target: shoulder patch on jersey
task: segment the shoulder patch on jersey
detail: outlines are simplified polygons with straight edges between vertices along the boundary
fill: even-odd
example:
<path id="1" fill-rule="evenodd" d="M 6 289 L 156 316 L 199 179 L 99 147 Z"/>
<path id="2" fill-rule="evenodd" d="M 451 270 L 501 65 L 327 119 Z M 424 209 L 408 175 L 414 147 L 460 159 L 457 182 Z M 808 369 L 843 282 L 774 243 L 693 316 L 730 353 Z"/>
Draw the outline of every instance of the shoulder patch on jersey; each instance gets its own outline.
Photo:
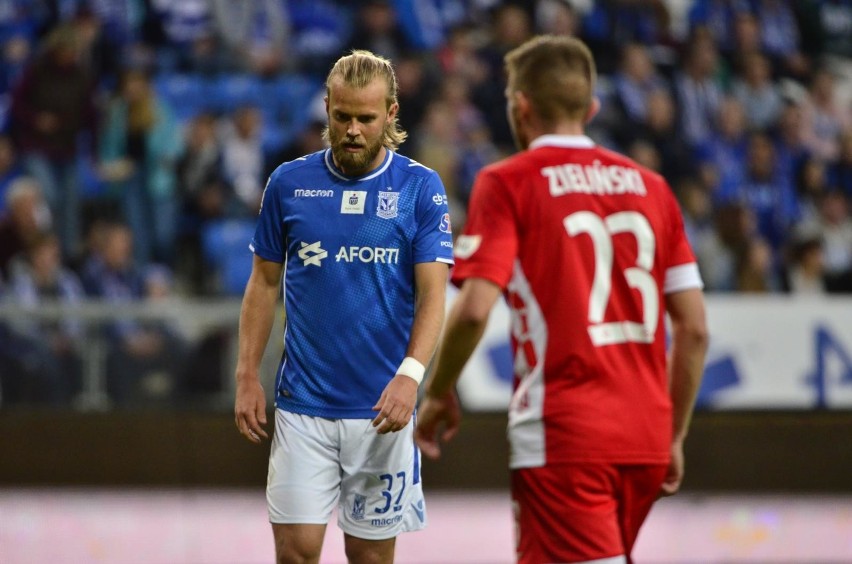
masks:
<path id="1" fill-rule="evenodd" d="M 477 251 L 481 244 L 482 239 L 482 235 L 460 235 L 456 240 L 454 248 L 454 256 L 461 259 L 465 259 L 469 258 Z"/>

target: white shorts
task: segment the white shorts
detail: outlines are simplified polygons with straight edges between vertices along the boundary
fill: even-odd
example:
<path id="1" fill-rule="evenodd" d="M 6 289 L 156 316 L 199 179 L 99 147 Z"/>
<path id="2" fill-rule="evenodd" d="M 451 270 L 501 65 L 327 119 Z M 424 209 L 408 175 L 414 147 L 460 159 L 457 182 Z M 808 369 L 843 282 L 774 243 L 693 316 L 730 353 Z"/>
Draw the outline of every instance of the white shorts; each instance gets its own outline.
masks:
<path id="1" fill-rule="evenodd" d="M 270 454 L 267 489 L 267 499 L 270 522 L 274 524 L 327 524 L 336 502 L 338 510 L 338 526 L 346 533 L 358 538 L 380 540 L 396 537 L 399 533 L 424 529 L 427 520 L 420 476 L 420 452 L 413 440 L 414 418 L 403 430 L 383 435 L 377 435 L 370 419 L 349 419 L 335 420 L 308 416 L 276 409 L 274 437 Z"/>

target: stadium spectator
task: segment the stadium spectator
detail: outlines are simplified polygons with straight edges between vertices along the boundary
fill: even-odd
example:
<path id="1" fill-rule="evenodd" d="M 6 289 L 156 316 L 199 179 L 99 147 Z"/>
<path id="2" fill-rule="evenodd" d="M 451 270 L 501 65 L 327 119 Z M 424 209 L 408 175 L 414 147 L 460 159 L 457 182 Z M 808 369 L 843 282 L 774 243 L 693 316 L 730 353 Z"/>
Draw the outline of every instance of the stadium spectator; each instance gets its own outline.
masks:
<path id="1" fill-rule="evenodd" d="M 826 163 L 816 158 L 808 158 L 803 163 L 794 180 L 796 194 L 800 209 L 798 224 L 804 226 L 810 226 L 819 222 L 820 209 L 822 200 L 831 189 L 828 183 Z"/>
<path id="2" fill-rule="evenodd" d="M 80 60 L 90 70 L 100 89 L 113 89 L 118 79 L 122 64 L 133 56 L 131 45 L 133 45 L 137 36 L 134 19 L 142 14 L 131 14 L 132 9 L 124 2 L 118 2 L 107 0 L 95 0 L 90 4 L 83 4 L 78 7 L 73 17 L 69 20 L 69 24 L 79 38 L 80 44 Z"/>
<path id="3" fill-rule="evenodd" d="M 717 49 L 711 38 L 706 35 L 699 34 L 692 37 L 686 48 L 683 64 L 675 73 L 674 81 L 676 98 L 679 108 L 679 122 L 687 142 L 695 146 L 705 141 L 709 136 L 723 97 L 723 87 L 719 77 L 719 61 Z"/>
<path id="4" fill-rule="evenodd" d="M 786 289 L 789 293 L 801 295 L 820 295 L 825 293 L 825 271 L 824 252 L 821 239 L 815 234 L 803 234 L 793 237 L 789 245 L 785 280 Z"/>
<path id="5" fill-rule="evenodd" d="M 8 135 L 0 134 L 0 216 L 2 216 L 6 208 L 6 193 L 13 181 L 21 176 L 23 172 L 14 143 Z"/>
<path id="6" fill-rule="evenodd" d="M 100 138 L 99 159 L 100 174 L 111 194 L 120 204 L 125 221 L 129 224 L 134 236 L 135 260 L 142 267 L 151 261 L 170 262 L 174 245 L 177 213 L 175 168 L 181 145 L 181 138 L 171 108 L 153 89 L 147 72 L 141 69 L 131 68 L 124 71 L 118 89 L 106 110 Z"/>
<path id="7" fill-rule="evenodd" d="M 145 34 L 148 40 L 154 47 L 157 69 L 162 72 L 216 72 L 221 70 L 222 64 L 219 46 L 216 42 L 209 2 L 205 0 L 149 0 L 150 12 L 147 16 Z"/>
<path id="8" fill-rule="evenodd" d="M 527 40 L 532 35 L 532 24 L 530 15 L 523 7 L 511 3 L 498 5 L 495 9 L 490 21 L 487 43 L 477 50 L 477 55 L 487 70 L 486 78 L 480 83 L 474 85 L 472 100 L 482 112 L 491 131 L 494 141 L 501 150 L 511 152 L 513 144 L 511 132 L 504 112 L 495 110 L 503 105 L 502 93 L 505 86 L 505 75 L 503 65 L 503 56 L 509 51 Z"/>
<path id="9" fill-rule="evenodd" d="M 693 0 L 690 4 L 688 15 L 688 21 L 691 34 L 695 34 L 697 29 L 703 30 L 710 34 L 714 41 L 726 55 L 734 47 L 734 40 L 735 18 L 739 12 L 749 9 L 748 0 Z"/>
<path id="10" fill-rule="evenodd" d="M 183 350 L 182 341 L 168 324 L 159 320 L 142 320 L 131 317 L 124 317 L 114 321 L 103 328 L 103 334 L 107 344 L 106 375 L 107 391 L 111 400 L 118 406 L 168 405 L 178 397 Z M 133 233 L 126 224 L 114 223 L 106 226 L 101 243 L 83 267 L 82 282 L 88 295 L 119 307 L 123 305 L 144 303 L 147 298 L 150 304 L 162 295 L 161 282 L 145 275 L 151 272 L 161 275 L 162 267 L 146 271 L 133 261 Z"/>
<path id="11" fill-rule="evenodd" d="M 756 15 L 751 9 L 742 9 L 737 11 L 734 20 L 733 44 L 730 49 L 722 51 L 727 69 L 743 74 L 742 62 L 749 56 L 763 53 L 762 48 L 761 28 Z M 776 75 L 778 71 L 773 60 L 772 75 Z"/>
<path id="12" fill-rule="evenodd" d="M 12 344 L 10 348 L 11 376 L 4 387 L 7 403 L 44 403 L 55 406 L 69 406 L 74 397 L 82 391 L 82 361 L 80 350 L 86 329 L 80 320 L 70 316 L 54 320 L 41 320 L 36 317 L 23 316 L 10 323 L 8 337 Z M 14 260 L 8 284 L 7 299 L 32 311 L 47 302 L 62 305 L 78 305 L 85 295 L 77 275 L 62 265 L 59 239 L 53 233 L 43 233 L 30 243 L 25 252 Z"/>
<path id="13" fill-rule="evenodd" d="M 849 211 L 849 201 L 840 193 L 836 191 L 830 191 L 821 199 L 820 216 L 817 229 L 821 237 L 825 268 L 826 288 L 829 292 L 838 293 L 852 293 L 852 218 Z"/>
<path id="14" fill-rule="evenodd" d="M 786 0 L 753 0 L 756 6 L 756 12 L 760 29 L 761 45 L 763 52 L 776 62 L 774 66 L 783 75 L 787 76 L 802 77 L 806 76 L 810 63 L 801 50 L 801 36 L 797 19 L 792 4 Z"/>
<path id="15" fill-rule="evenodd" d="M 459 177 L 460 155 L 457 149 L 457 145 L 461 138 L 461 131 L 457 122 L 451 106 L 447 101 L 437 98 L 428 105 L 419 127 L 414 132 L 418 141 L 410 154 L 414 159 L 435 171 L 443 180 L 447 195 L 454 203 L 460 199 L 457 183 Z"/>
<path id="16" fill-rule="evenodd" d="M 292 26 L 292 37 L 291 44 L 297 63 L 297 70 L 313 77 L 322 76 L 330 65 L 345 48 L 351 36 L 351 13 L 331 0 L 286 0 Z"/>
<path id="17" fill-rule="evenodd" d="M 255 217 L 259 208 L 265 183 L 264 174 L 266 170 L 265 156 L 262 145 L 261 132 L 263 125 L 261 112 L 254 106 L 242 106 L 234 112 L 222 139 L 222 171 L 224 179 L 231 185 L 240 209 L 233 211 L 235 215 Z"/>
<path id="18" fill-rule="evenodd" d="M 803 128 L 803 110 L 800 104 L 792 100 L 785 100 L 777 121 L 772 129 L 777 155 L 776 163 L 778 167 L 778 174 L 785 178 L 792 179 L 796 178 L 802 165 L 810 157 L 811 152 L 805 141 L 805 132 Z"/>
<path id="19" fill-rule="evenodd" d="M 387 0 L 369 0 L 359 3 L 355 14 L 356 22 L 350 38 L 348 50 L 355 49 L 365 49 L 395 61 L 404 54 L 412 50 L 396 13 L 393 3 Z"/>
<path id="20" fill-rule="evenodd" d="M 427 106 L 434 97 L 440 83 L 439 70 L 428 57 L 417 54 L 410 54 L 401 57 L 395 61 L 399 91 L 400 108 L 399 123 L 404 130 L 413 131 L 418 127 L 423 118 Z M 452 65 L 444 67 L 444 72 L 448 74 L 457 66 Z M 466 75 L 469 80 L 471 75 Z"/>
<path id="21" fill-rule="evenodd" d="M 655 91 L 668 88 L 663 76 L 656 69 L 646 46 L 635 43 L 628 43 L 623 49 L 619 69 L 614 75 L 613 80 L 614 91 L 613 100 L 618 107 L 622 116 L 626 121 L 623 128 L 628 129 L 646 121 L 648 109 L 648 97 Z"/>
<path id="22" fill-rule="evenodd" d="M 746 174 L 740 183 L 721 186 L 716 193 L 716 202 L 738 201 L 748 205 L 756 216 L 758 232 L 767 242 L 775 254 L 784 246 L 788 232 L 801 217 L 801 211 L 792 180 L 777 175 L 777 159 L 771 139 L 764 133 L 756 132 L 749 135 Z"/>
<path id="23" fill-rule="evenodd" d="M 684 229 L 690 244 L 694 251 L 706 291 L 733 290 L 734 253 L 726 246 L 719 233 L 716 222 L 721 212 L 714 212 L 709 191 L 696 179 L 684 178 L 676 187 L 676 193 L 680 202 L 684 220 Z"/>
<path id="24" fill-rule="evenodd" d="M 584 133 L 584 126 L 598 109 L 594 98 L 595 64 L 588 47 L 574 38 L 543 36 L 530 40 L 507 55 L 507 112 L 521 153 L 485 168 L 476 180 L 464 233 L 458 237 L 453 281 L 462 287 L 450 311 L 435 366 L 418 413 L 416 439 L 426 456 L 440 455 L 439 440 L 447 440 L 457 433 L 461 414 L 453 386 L 483 334 L 493 305 L 504 294 L 511 309 L 515 380 L 509 412 L 511 486 L 517 533 L 517 559 L 521 564 L 547 562 L 628 562 L 640 527 L 657 497 L 676 493 L 683 477 L 683 445 L 700 381 L 707 342 L 700 274 L 685 234 L 679 207 L 664 179 L 619 155 L 597 146 Z M 614 195 L 605 179 L 611 172 L 634 179 L 630 194 Z M 668 364 L 663 316 L 668 312 L 673 324 Z"/>
<path id="25" fill-rule="evenodd" d="M 275 75 L 288 65 L 290 30 L 289 13 L 286 8 L 286 3 L 281 0 L 252 0 L 241 2 L 234 2 L 230 0 L 210 0 L 210 7 L 212 11 L 214 30 L 223 49 L 224 69 L 233 72 L 247 72 L 266 77 Z"/>
<path id="26" fill-rule="evenodd" d="M 222 146 L 217 131 L 217 118 L 209 113 L 203 113 L 190 120 L 184 135 L 183 151 L 176 164 L 177 192 L 180 202 L 180 217 L 177 235 L 177 255 L 175 263 L 176 274 L 187 286 L 193 295 L 207 295 L 211 290 L 202 255 L 202 234 L 210 222 L 236 214 L 237 206 L 231 185 L 226 182 L 222 169 Z"/>
<path id="27" fill-rule="evenodd" d="M 599 54 L 601 74 L 609 74 L 614 71 L 618 62 L 616 58 L 623 47 L 630 43 L 654 45 L 660 50 L 673 43 L 670 27 L 670 15 L 665 0 L 651 0 L 640 2 L 629 0 L 602 0 L 593 3 L 590 11 L 584 16 L 582 24 L 582 37 L 587 41 L 594 52 Z"/>
<path id="28" fill-rule="evenodd" d="M 697 148 L 695 157 L 699 166 L 700 177 L 705 184 L 718 198 L 730 191 L 735 191 L 742 183 L 746 175 L 746 158 L 747 144 L 746 118 L 743 106 L 735 98 L 725 97 L 721 102 L 715 128 Z"/>
<path id="29" fill-rule="evenodd" d="M 545 34 L 572 36 L 578 36 L 581 29 L 581 19 L 577 11 L 571 2 L 567 0 L 541 0 L 535 3 L 535 28 L 538 33 Z"/>
<path id="30" fill-rule="evenodd" d="M 655 149 L 659 163 L 657 171 L 671 182 L 677 184 L 682 178 L 696 176 L 697 168 L 693 152 L 685 141 L 677 123 L 676 107 L 669 91 L 665 89 L 659 89 L 649 93 L 647 100 L 647 110 L 645 119 L 634 127 L 619 128 L 619 132 L 615 138 L 620 141 L 619 146 L 628 149 L 637 141 L 648 143 Z"/>
<path id="31" fill-rule="evenodd" d="M 839 156 L 837 160 L 829 165 L 828 175 L 831 186 L 838 190 L 845 195 L 850 202 L 852 202 L 852 127 L 849 127 L 841 134 L 839 142 Z"/>
<path id="32" fill-rule="evenodd" d="M 775 124 L 782 109 L 782 97 L 778 87 L 772 80 L 771 67 L 770 63 L 766 57 L 760 53 L 751 53 L 743 56 L 742 70 L 733 81 L 732 88 L 732 94 L 743 106 L 747 123 L 750 129 L 756 129 L 767 130 Z"/>
<path id="33" fill-rule="evenodd" d="M 759 293 L 780 292 L 783 287 L 781 277 L 779 273 L 779 263 L 776 250 L 763 237 L 757 237 L 748 240 L 744 248 L 737 254 L 736 273 L 736 291 L 743 293 Z"/>
<path id="34" fill-rule="evenodd" d="M 88 68 L 79 61 L 80 41 L 73 29 L 65 25 L 52 30 L 40 46 L 40 52 L 27 67 L 12 94 L 10 114 L 12 119 L 11 132 L 20 151 L 22 162 L 27 173 L 35 177 L 41 186 L 55 218 L 65 257 L 71 259 L 80 251 L 81 237 L 81 196 L 77 173 L 78 157 L 87 149 L 80 144 L 82 134 L 95 132 L 97 122 L 94 92 L 94 77 Z"/>
<path id="35" fill-rule="evenodd" d="M 51 214 L 37 180 L 30 177 L 20 177 L 11 183 L 5 195 L 5 211 L 0 217 L 0 275 L 7 279 L 10 274 L 10 263 L 18 255 L 22 253 L 41 235 L 52 228 Z"/>
<path id="36" fill-rule="evenodd" d="M 829 161 L 835 160 L 839 155 L 839 140 L 842 132 L 852 127 L 852 108 L 843 106 L 838 103 L 833 74 L 825 68 L 814 71 L 809 84 L 808 93 L 803 106 L 803 125 L 805 141 L 811 152 L 816 156 Z"/>

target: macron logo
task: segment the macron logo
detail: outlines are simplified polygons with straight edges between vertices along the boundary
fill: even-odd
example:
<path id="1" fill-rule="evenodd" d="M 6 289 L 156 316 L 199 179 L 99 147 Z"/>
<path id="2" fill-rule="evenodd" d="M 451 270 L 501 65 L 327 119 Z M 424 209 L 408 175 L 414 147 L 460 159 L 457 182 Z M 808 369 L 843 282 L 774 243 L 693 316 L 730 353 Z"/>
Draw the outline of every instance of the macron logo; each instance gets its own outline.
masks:
<path id="1" fill-rule="evenodd" d="M 311 198 L 318 197 L 323 198 L 330 197 L 334 196 L 334 191 L 330 189 L 294 189 L 294 197 L 299 198 Z"/>
<path id="2" fill-rule="evenodd" d="M 321 260 L 327 257 L 328 252 L 321 248 L 321 242 L 317 242 L 309 244 L 301 241 L 301 247 L 298 251 L 299 258 L 303 260 L 303 265 L 305 266 L 312 265 L 321 266 Z"/>

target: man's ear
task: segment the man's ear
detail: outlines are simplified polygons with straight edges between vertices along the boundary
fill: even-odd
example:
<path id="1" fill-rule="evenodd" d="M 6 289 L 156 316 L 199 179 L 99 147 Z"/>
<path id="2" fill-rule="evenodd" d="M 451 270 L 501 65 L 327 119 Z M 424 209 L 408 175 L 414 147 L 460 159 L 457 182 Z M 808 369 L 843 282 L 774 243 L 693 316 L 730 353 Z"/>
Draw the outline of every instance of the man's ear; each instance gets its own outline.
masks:
<path id="1" fill-rule="evenodd" d="M 593 118 L 597 115 L 600 110 L 601 106 L 600 100 L 597 96 L 593 96 L 585 121 L 585 123 L 591 122 Z"/>
<path id="2" fill-rule="evenodd" d="M 329 97 L 327 96 L 324 97 L 324 101 L 326 113 L 327 115 L 329 111 Z"/>
<path id="3" fill-rule="evenodd" d="M 387 122 L 390 123 L 396 116 L 398 112 L 399 108 L 399 104 L 395 102 L 390 107 L 388 111 Z"/>
<path id="4" fill-rule="evenodd" d="M 512 93 L 515 98 L 515 105 L 517 109 L 518 116 L 528 118 L 531 111 L 532 105 L 530 100 L 523 91 L 518 90 Z"/>

